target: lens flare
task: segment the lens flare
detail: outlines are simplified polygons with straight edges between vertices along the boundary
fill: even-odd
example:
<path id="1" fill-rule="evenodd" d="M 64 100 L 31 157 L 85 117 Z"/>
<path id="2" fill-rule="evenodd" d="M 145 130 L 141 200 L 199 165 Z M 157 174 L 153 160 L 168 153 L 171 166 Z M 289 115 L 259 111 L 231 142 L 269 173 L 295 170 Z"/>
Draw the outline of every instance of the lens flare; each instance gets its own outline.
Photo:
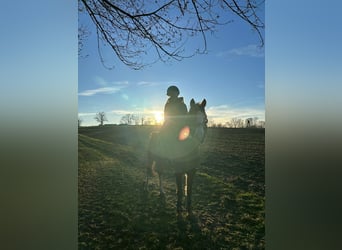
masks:
<path id="1" fill-rule="evenodd" d="M 190 128 L 188 126 L 184 126 L 186 127 L 183 127 L 180 131 L 178 138 L 180 141 L 184 141 L 185 140 L 189 137 L 190 133 Z"/>

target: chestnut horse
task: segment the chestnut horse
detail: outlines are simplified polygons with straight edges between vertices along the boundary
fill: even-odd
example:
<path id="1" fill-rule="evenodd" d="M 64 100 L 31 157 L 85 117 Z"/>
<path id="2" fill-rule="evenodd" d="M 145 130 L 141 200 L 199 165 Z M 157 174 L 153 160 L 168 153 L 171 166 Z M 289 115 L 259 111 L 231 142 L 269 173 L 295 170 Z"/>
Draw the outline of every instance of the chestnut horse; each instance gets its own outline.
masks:
<path id="1" fill-rule="evenodd" d="M 146 186 L 148 186 L 148 177 L 153 175 L 154 171 L 158 173 L 160 193 L 161 198 L 165 198 L 162 182 L 164 172 L 175 172 L 177 188 L 177 211 L 179 215 L 182 210 L 182 203 L 183 195 L 186 195 L 186 206 L 189 216 L 192 212 L 191 206 L 192 186 L 196 170 L 199 165 L 199 147 L 203 142 L 206 135 L 207 127 L 207 116 L 205 110 L 206 102 L 205 98 L 201 103 L 195 103 L 194 98 L 190 102 L 190 111 L 182 118 L 180 123 L 170 129 L 165 126 L 161 130 L 160 132 L 153 132 L 151 135 L 148 147 L 148 164 L 146 182 Z"/>

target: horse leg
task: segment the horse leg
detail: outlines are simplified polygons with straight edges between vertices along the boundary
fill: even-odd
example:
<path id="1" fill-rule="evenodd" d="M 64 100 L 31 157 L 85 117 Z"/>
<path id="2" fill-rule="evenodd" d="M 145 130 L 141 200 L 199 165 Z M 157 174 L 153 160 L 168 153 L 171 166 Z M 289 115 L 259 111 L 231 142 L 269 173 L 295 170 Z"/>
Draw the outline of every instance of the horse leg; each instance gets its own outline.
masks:
<path id="1" fill-rule="evenodd" d="M 147 170 L 146 173 L 146 180 L 145 181 L 143 190 L 146 191 L 148 191 L 148 182 L 149 180 L 148 169 L 145 170 Z"/>
<path id="2" fill-rule="evenodd" d="M 184 186 L 184 196 L 187 197 L 187 174 L 184 174 L 183 176 L 184 182 L 183 180 Z"/>
<path id="3" fill-rule="evenodd" d="M 149 178 L 154 176 L 155 175 L 155 171 L 154 171 L 156 163 L 156 160 L 155 162 L 154 157 L 149 147 L 147 154 L 147 158 L 146 175 L 146 181 L 144 187 L 145 191 L 148 191 L 148 184 Z"/>
<path id="4" fill-rule="evenodd" d="M 148 191 L 149 179 L 149 178 L 153 176 L 152 171 L 153 171 L 152 168 L 153 167 L 151 163 L 150 166 L 149 164 L 146 168 L 146 177 L 144 185 L 144 191 Z"/>
<path id="5" fill-rule="evenodd" d="M 183 192 L 184 192 L 183 189 L 183 182 L 182 184 L 183 174 L 181 173 L 176 173 L 176 177 L 177 191 L 177 211 L 179 214 L 182 210 L 182 206 Z"/>
<path id="6" fill-rule="evenodd" d="M 160 197 L 163 199 L 165 196 L 164 189 L 163 191 L 162 179 L 162 175 L 159 171 L 158 173 L 159 179 L 159 185 L 160 193 Z"/>
<path id="7" fill-rule="evenodd" d="M 192 203 L 191 205 L 192 199 L 192 187 L 193 181 L 195 174 L 196 170 L 194 169 L 193 169 L 187 172 L 187 203 L 186 202 L 188 214 L 191 215 L 192 213 Z"/>

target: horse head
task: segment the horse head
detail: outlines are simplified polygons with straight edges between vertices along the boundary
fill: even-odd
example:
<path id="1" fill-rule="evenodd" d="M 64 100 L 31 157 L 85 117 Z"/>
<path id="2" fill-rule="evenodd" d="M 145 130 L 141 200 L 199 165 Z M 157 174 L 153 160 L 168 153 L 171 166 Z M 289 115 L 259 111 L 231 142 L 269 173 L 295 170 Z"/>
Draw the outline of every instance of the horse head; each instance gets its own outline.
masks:
<path id="1" fill-rule="evenodd" d="M 202 143 L 204 140 L 206 135 L 207 129 L 207 125 L 208 121 L 207 116 L 205 109 L 206 103 L 206 99 L 203 99 L 201 103 L 196 103 L 194 99 L 191 99 L 190 104 L 190 108 L 188 114 L 190 121 L 189 123 L 190 127 L 190 133 L 192 137 L 197 139 L 198 140 Z"/>

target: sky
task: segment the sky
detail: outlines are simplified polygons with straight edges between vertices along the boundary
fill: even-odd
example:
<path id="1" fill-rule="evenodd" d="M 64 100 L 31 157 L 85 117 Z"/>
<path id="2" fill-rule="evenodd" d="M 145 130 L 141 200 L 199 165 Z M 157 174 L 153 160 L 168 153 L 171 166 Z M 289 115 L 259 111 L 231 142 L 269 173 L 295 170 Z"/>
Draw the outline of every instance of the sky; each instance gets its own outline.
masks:
<path id="1" fill-rule="evenodd" d="M 130 114 L 152 118 L 157 117 L 163 112 L 164 105 L 167 99 L 166 90 L 170 85 L 175 85 L 180 89 L 180 93 L 188 107 L 192 97 L 197 103 L 205 98 L 207 102 L 206 110 L 210 124 L 226 123 L 232 118 L 240 118 L 244 120 L 251 117 L 256 117 L 261 121 L 265 121 L 265 67 L 264 48 L 260 48 L 260 41 L 256 33 L 246 23 L 235 18 L 234 22 L 220 27 L 214 35 L 207 34 L 208 54 L 199 55 L 179 61 L 173 61 L 166 63 L 158 62 L 139 70 L 134 70 L 125 65 L 116 58 L 110 50 L 104 51 L 104 56 L 107 60 L 106 64 L 115 66 L 111 71 L 102 66 L 98 52 L 94 26 L 87 15 L 79 15 L 79 24 L 87 27 L 91 34 L 84 43 L 84 48 L 78 62 L 78 114 L 83 126 L 99 125 L 94 118 L 96 113 L 105 111 L 108 121 L 104 124 L 119 124 L 123 115 Z M 187 48 L 193 49 L 196 42 L 189 39 Z"/>

